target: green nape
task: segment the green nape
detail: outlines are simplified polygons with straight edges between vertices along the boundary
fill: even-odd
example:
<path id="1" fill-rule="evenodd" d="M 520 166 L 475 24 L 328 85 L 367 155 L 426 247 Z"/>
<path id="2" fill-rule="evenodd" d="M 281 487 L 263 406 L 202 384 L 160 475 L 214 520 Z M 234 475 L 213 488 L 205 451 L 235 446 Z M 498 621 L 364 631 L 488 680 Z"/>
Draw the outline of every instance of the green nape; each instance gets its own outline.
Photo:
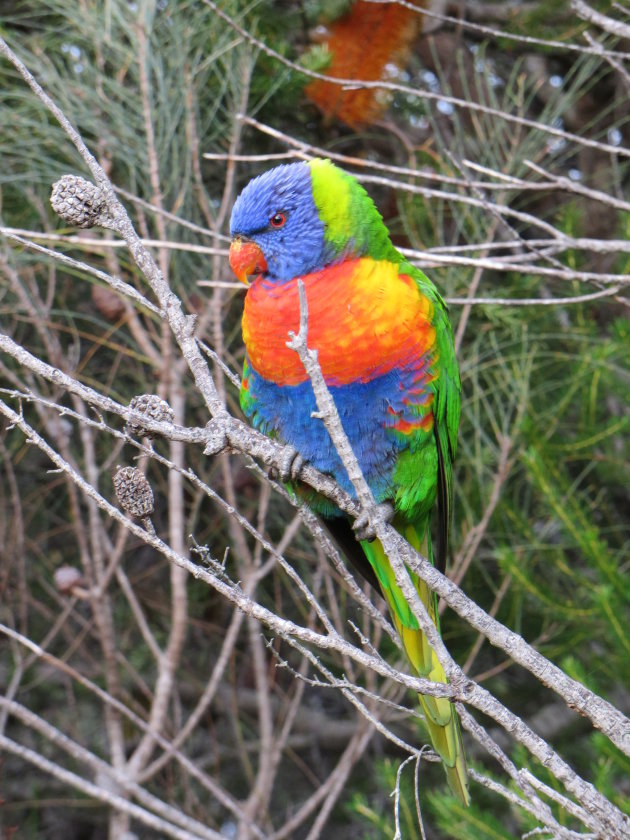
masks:
<path id="1" fill-rule="evenodd" d="M 353 177 L 326 159 L 312 159 L 309 163 L 311 174 L 313 197 L 318 213 L 325 226 L 325 239 L 336 255 L 344 253 L 359 257 L 370 257 L 376 260 L 386 260 L 399 264 L 402 260 L 402 256 L 391 243 L 388 231 L 374 203 L 363 187 Z"/>

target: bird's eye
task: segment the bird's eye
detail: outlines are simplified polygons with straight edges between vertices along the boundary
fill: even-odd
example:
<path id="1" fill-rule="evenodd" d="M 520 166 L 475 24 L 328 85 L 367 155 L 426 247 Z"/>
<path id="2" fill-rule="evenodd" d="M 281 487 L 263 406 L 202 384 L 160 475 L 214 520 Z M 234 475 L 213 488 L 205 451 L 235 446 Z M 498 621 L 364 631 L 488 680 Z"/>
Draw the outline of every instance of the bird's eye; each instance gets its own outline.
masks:
<path id="1" fill-rule="evenodd" d="M 278 212 L 271 216 L 269 220 L 270 224 L 273 228 L 279 228 L 283 227 L 286 222 L 286 213 Z"/>

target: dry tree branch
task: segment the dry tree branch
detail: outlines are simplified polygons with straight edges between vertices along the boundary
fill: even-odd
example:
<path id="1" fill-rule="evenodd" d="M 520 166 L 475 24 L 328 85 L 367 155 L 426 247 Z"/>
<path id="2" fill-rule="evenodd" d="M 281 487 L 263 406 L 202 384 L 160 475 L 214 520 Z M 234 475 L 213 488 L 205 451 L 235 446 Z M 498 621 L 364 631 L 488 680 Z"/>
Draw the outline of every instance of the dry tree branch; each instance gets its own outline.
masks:
<path id="1" fill-rule="evenodd" d="M 57 242 L 95 251 L 114 249 L 127 249 L 127 243 L 122 239 L 100 238 L 61 233 L 0 226 L 0 232 L 31 248 L 35 248 L 35 244 L 26 238 L 50 242 Z M 227 248 L 206 246 L 169 240 L 162 240 L 143 237 L 139 240 L 144 246 L 211 256 L 227 256 Z M 145 205 L 154 213 L 169 216 L 166 211 L 161 211 L 153 205 L 116 188 L 116 192 L 121 192 L 130 202 Z M 79 263 L 78 267 L 87 272 L 99 276 L 107 282 L 111 282 L 111 277 L 99 275 L 98 270 L 86 263 Z M 59 252 L 50 251 L 50 256 L 60 260 L 72 260 Z M 214 235 L 209 230 L 195 226 L 196 231 L 206 236 Z M 148 308 L 153 307 L 159 311 L 154 305 L 143 299 L 143 304 Z M 187 227 L 185 220 L 180 219 L 176 220 L 182 227 Z M 242 289 L 242 285 L 235 282 L 230 287 Z M 131 287 L 128 294 L 139 294 Z"/>
<path id="2" fill-rule="evenodd" d="M 114 520 L 121 524 L 133 534 L 158 551 L 168 560 L 186 569 L 193 577 L 204 581 L 246 614 L 252 616 L 278 634 L 299 639 L 305 643 L 326 650 L 333 650 L 349 656 L 366 668 L 374 670 L 418 692 L 450 697 L 454 694 L 452 688 L 398 672 L 378 657 L 368 654 L 347 642 L 334 631 L 330 631 L 325 635 L 296 624 L 279 616 L 247 597 L 238 583 L 231 582 L 209 570 L 193 563 L 188 558 L 178 555 L 169 545 L 128 518 L 102 496 L 67 462 L 47 443 L 41 435 L 26 422 L 22 416 L 0 400 L 0 414 L 4 415 L 13 427 L 20 428 L 30 444 L 35 445 L 50 458 L 56 468 L 68 474 L 76 486 Z M 217 569 L 221 565 L 215 561 Z"/>
<path id="3" fill-rule="evenodd" d="M 31 652 L 31 657 L 42 661 L 68 676 L 98 698 L 105 705 L 110 706 L 131 723 L 143 731 L 148 731 L 148 724 L 121 701 L 112 696 L 67 663 L 47 652 L 44 644 L 39 645 L 11 628 L 0 623 L 0 632 Z M 158 743 L 164 750 L 171 757 L 213 797 L 230 813 L 236 815 L 240 814 L 240 803 L 227 793 L 214 779 L 203 772 L 171 742 L 159 733 L 155 733 Z M 257 835 L 262 838 L 262 832 Z M 144 779 L 137 780 L 142 783 Z"/>
<path id="4" fill-rule="evenodd" d="M 345 166 L 349 166 L 358 170 L 356 177 L 360 180 L 372 171 L 389 177 L 385 183 L 397 188 L 404 181 L 399 181 L 397 176 L 446 185 L 456 188 L 475 189 L 487 192 L 515 190 L 537 192 L 554 188 L 591 198 L 607 206 L 622 210 L 630 210 L 630 202 L 564 177 L 554 175 L 529 159 L 523 160 L 523 165 L 545 177 L 547 181 L 532 181 L 488 167 L 466 158 L 461 160 L 461 166 L 486 175 L 492 180 L 477 181 L 469 178 L 461 178 L 424 167 L 420 168 L 406 167 L 350 155 L 306 142 L 243 113 L 239 119 L 261 132 L 289 146 L 286 157 L 307 160 L 312 156 L 329 158 Z M 452 201 L 465 200 L 466 196 L 455 189 L 447 194 Z M 536 215 L 525 214 L 521 217 L 532 224 L 541 222 Z M 507 243 L 502 241 L 494 247 L 505 247 Z M 502 207 L 493 205 L 492 209 L 501 211 Z M 432 251 L 439 251 L 440 247 L 428 249 Z M 554 233 L 563 234 L 553 227 Z M 467 247 L 482 247 L 480 244 Z"/>
<path id="5" fill-rule="evenodd" d="M 300 311 L 299 333 L 289 332 L 288 347 L 296 351 L 311 381 L 318 409 L 317 418 L 324 423 L 352 484 L 362 508 L 362 517 L 371 527 L 384 548 L 396 577 L 396 581 L 428 641 L 439 659 L 449 681 L 466 703 L 484 711 L 508 731 L 551 771 L 585 807 L 585 822 L 592 830 L 630 835 L 630 820 L 591 784 L 580 778 L 564 760 L 541 738 L 490 694 L 465 675 L 449 654 L 436 627 L 433 623 L 409 576 L 408 568 L 412 568 L 431 586 L 424 572 L 430 562 L 416 554 L 411 548 L 385 520 L 382 507 L 376 504 L 345 433 L 335 405 L 317 361 L 317 351 L 308 349 L 308 304 L 303 280 L 298 280 Z M 629 720 L 625 722 L 626 737 L 630 738 Z M 615 717 L 620 714 L 614 707 L 610 707 Z"/>
<path id="6" fill-rule="evenodd" d="M 575 834 L 566 830 L 557 823 L 548 805 L 539 798 L 533 788 L 531 779 L 535 778 L 532 773 L 525 777 L 524 771 L 518 769 L 482 726 L 478 723 L 466 708 L 461 704 L 457 704 L 458 711 L 462 725 L 475 739 L 497 762 L 508 776 L 518 787 L 522 795 L 527 798 L 527 802 L 518 797 L 512 801 L 527 809 L 539 819 L 543 818 L 546 825 L 552 827 L 555 836 L 575 838 Z M 584 824 L 588 825 L 588 816 L 585 811 L 569 799 L 565 798 L 565 808 Z M 504 787 L 502 795 L 507 793 Z M 509 792 L 513 798 L 513 793 Z"/>
<path id="7" fill-rule="evenodd" d="M 612 740 L 623 752 L 630 749 L 630 722 L 622 713 L 577 682 L 570 678 L 531 647 L 519 636 L 492 619 L 429 563 L 413 553 L 410 565 L 446 603 L 494 644 L 509 653 L 513 660 L 524 666 L 544 684 L 558 693 L 570 706 L 586 716 Z M 229 439 L 232 446 L 270 463 L 281 464 L 281 458 L 274 458 L 273 451 L 280 448 L 265 437 L 259 444 L 258 437 L 245 428 L 239 430 L 238 437 L 230 428 Z M 88 392 L 64 374 L 37 360 L 5 337 L 0 337 L 0 348 L 12 350 L 15 357 L 52 381 L 82 391 L 82 396 L 89 398 Z M 300 478 L 333 500 L 339 507 L 354 516 L 358 514 L 358 506 L 337 488 L 331 493 L 331 479 L 311 478 L 317 472 L 307 467 L 302 470 Z M 113 401 L 99 399 L 100 408 L 111 408 Z M 201 436 L 198 429 L 194 436 L 199 440 Z M 156 424 L 156 430 L 162 431 L 161 424 Z M 393 531 L 394 540 L 400 537 Z M 252 446 L 252 436 L 256 442 Z M 132 419 L 139 419 L 131 414 Z"/>
<path id="8" fill-rule="evenodd" d="M 236 602 L 249 613 L 264 621 L 281 634 L 301 638 L 308 642 L 312 642 L 321 647 L 330 647 L 330 644 L 322 644 L 322 638 L 318 639 L 316 635 L 312 635 L 284 620 L 279 620 L 274 616 L 263 610 L 257 605 L 245 602 L 241 597 L 241 592 L 229 592 Z M 407 677 L 393 671 L 388 667 L 382 668 L 383 663 L 379 661 L 377 670 L 391 677 L 396 673 L 396 678 L 420 690 L 427 691 L 427 687 L 422 685 L 425 681 Z M 446 687 L 441 687 L 434 684 L 430 688 L 431 693 L 440 693 L 446 696 L 450 693 Z M 47 452 L 47 447 L 31 429 L 31 437 L 35 443 Z M 210 577 L 198 568 L 194 568 L 193 572 L 196 576 L 210 581 Z M 147 541 L 157 541 L 156 538 L 138 528 L 138 532 Z M 368 658 L 366 663 L 362 654 L 357 659 L 374 668 L 376 664 L 372 658 Z M 345 643 L 341 649 L 357 658 L 357 650 L 346 647 Z M 18 415 L 13 414 L 12 419 L 26 431 L 28 430 L 20 420 Z M 229 590 L 223 589 L 220 581 L 214 580 L 214 585 L 228 594 Z M 176 559 L 169 550 L 167 546 L 163 546 L 163 550 L 174 559 Z M 127 526 L 133 530 L 138 527 L 127 522 Z M 90 487 L 83 488 L 95 496 Z M 106 500 L 101 500 L 101 505 L 107 506 Z M 181 563 L 185 563 L 184 558 L 176 558 Z M 59 464 L 59 459 L 52 458 Z M 329 638 L 328 642 L 333 641 Z"/>
<path id="9" fill-rule="evenodd" d="M 45 757 L 40 753 L 20 744 L 4 735 L 0 735 L 0 747 L 8 753 L 19 757 L 42 770 L 51 776 L 80 791 L 97 801 L 110 805 L 114 810 L 137 820 L 142 824 L 177 840 L 199 840 L 203 837 L 210 837 L 214 840 L 220 840 L 223 836 L 206 828 L 204 834 L 192 833 L 188 830 L 179 828 L 174 824 L 142 807 L 129 802 L 121 795 L 108 789 L 104 784 L 91 782 Z"/>
<path id="10" fill-rule="evenodd" d="M 84 262 L 76 260 L 66 255 L 40 245 L 25 238 L 22 234 L 38 237 L 43 239 L 55 241 L 59 239 L 71 243 L 76 237 L 64 237 L 51 234 L 37 234 L 31 231 L 18 231 L 14 229 L 0 227 L 0 231 L 6 238 L 16 242 L 32 250 L 46 255 L 63 264 L 94 276 L 110 285 L 116 292 L 128 297 L 139 305 L 159 316 L 161 310 L 143 296 L 132 286 L 119 279 L 97 269 Z M 102 244 L 102 240 L 94 240 L 98 245 Z M 76 240 L 82 244 L 86 244 L 84 240 Z"/>
<path id="11" fill-rule="evenodd" d="M 417 6 L 408 0 L 365 0 L 367 2 L 379 5 L 399 5 L 412 11 L 417 14 L 439 22 L 452 24 L 469 31 L 484 35 L 533 46 L 541 46 L 547 48 L 553 48 L 559 52 L 575 52 L 581 55 L 587 54 L 599 56 L 603 54 L 599 50 L 565 41 L 549 39 L 543 39 L 521 33 L 511 32 L 478 23 L 467 19 L 462 16 L 455 17 Z M 605 54 L 617 59 L 628 60 L 628 54 L 622 51 L 606 50 Z M 478 8 L 482 9 L 482 14 L 491 15 L 494 9 L 483 2 Z M 509 11 L 512 3 L 492 5 L 496 7 L 502 5 Z M 467 7 L 472 5 L 468 0 Z"/>
<path id="12" fill-rule="evenodd" d="M 402 840 L 402 835 L 400 827 L 400 817 L 399 813 L 400 797 L 400 784 L 403 770 L 408 763 L 413 760 L 414 756 L 410 756 L 401 763 L 397 770 L 395 789 L 393 793 L 394 801 L 393 809 L 394 813 L 395 832 L 393 840 Z M 419 821 L 419 826 L 421 834 L 424 840 L 425 836 L 424 827 L 422 821 Z"/>
<path id="13" fill-rule="evenodd" d="M 354 89 L 370 89 L 397 92 L 411 97 L 434 101 L 438 100 L 464 110 L 484 114 L 490 117 L 498 118 L 522 127 L 541 131 L 553 137 L 571 142 L 583 147 L 596 149 L 619 157 L 630 157 L 630 149 L 601 142 L 566 131 L 562 129 L 491 107 L 478 102 L 464 100 L 444 93 L 437 93 L 425 88 L 420 89 L 385 81 L 373 81 L 338 78 L 314 71 L 294 62 L 282 55 L 246 30 L 223 10 L 212 0 L 203 0 L 204 4 L 210 8 L 233 29 L 254 46 L 270 57 L 301 75 L 343 87 L 349 86 Z"/>
<path id="14" fill-rule="evenodd" d="M 538 804 L 534 805 L 520 797 L 507 787 L 471 768 L 469 772 L 470 777 L 476 782 L 504 799 L 513 806 L 523 809 L 536 819 L 544 823 L 544 827 L 534 829 L 522 837 L 529 837 L 549 834 L 553 840 L 596 840 L 597 835 L 590 833 L 585 833 L 571 830 L 563 827 L 553 818 L 548 822 L 545 818 L 541 820 L 541 811 L 549 813 L 548 807 L 538 799 Z"/>
<path id="15" fill-rule="evenodd" d="M 518 262 L 515 256 L 503 256 L 492 259 L 488 255 L 494 244 L 490 242 L 449 247 L 433 247 L 421 252 L 406 248 L 399 249 L 418 266 L 425 268 L 447 265 L 457 265 L 508 272 L 521 271 L 568 281 L 577 279 L 586 282 L 602 281 L 612 283 L 610 287 L 595 292 L 567 297 L 526 298 L 482 297 L 460 297 L 448 296 L 445 300 L 450 305 L 460 306 L 487 305 L 510 306 L 561 306 L 578 304 L 616 295 L 630 283 L 630 275 L 578 272 L 568 268 L 550 269 L 528 264 L 536 255 L 526 258 L 523 254 Z M 10 239 L 96 277 L 109 285 L 118 293 L 125 294 L 156 315 L 160 315 L 160 309 L 123 281 L 57 251 L 39 246 L 22 234 L 48 241 L 58 241 L 90 247 L 117 248 L 127 246 L 123 240 L 89 239 L 30 231 L 0 227 L 0 232 Z M 549 239 L 528 240 L 529 245 L 542 249 L 552 249 L 556 254 L 568 250 L 579 250 L 611 254 L 630 251 L 630 246 L 626 240 L 603 240 L 569 237 L 556 230 L 557 235 Z M 181 243 L 165 243 L 170 248 L 205 254 L 227 256 L 227 250 Z M 240 282 L 209 280 L 200 280 L 198 286 L 244 291 Z M 512 243 L 503 241 L 494 246 L 506 250 L 511 247 L 522 249 L 522 240 Z M 166 245 L 156 240 L 141 239 L 145 246 Z M 482 256 L 466 258 L 460 255 L 472 250 L 479 251 Z M 453 200 L 458 201 L 457 194 L 453 194 Z"/>
<path id="16" fill-rule="evenodd" d="M 614 19 L 597 11 L 590 6 L 583 0 L 571 0 L 571 7 L 582 19 L 594 24 L 606 32 L 620 38 L 626 39 L 630 39 L 630 25 Z"/>
<path id="17" fill-rule="evenodd" d="M 42 735 L 50 743 L 64 751 L 69 756 L 83 765 L 98 779 L 104 782 L 106 778 L 120 795 L 124 792 L 132 795 L 146 809 L 152 811 L 163 819 L 183 828 L 197 836 L 211 840 L 216 840 L 219 835 L 192 818 L 186 816 L 179 810 L 163 802 L 132 781 L 126 773 L 114 768 L 91 752 L 68 737 L 55 727 L 17 702 L 0 697 L 0 707 L 6 710 L 8 714 L 18 719 L 30 729 Z"/>
<path id="18" fill-rule="evenodd" d="M 519 272 L 571 282 L 577 280 L 587 283 L 610 283 L 613 287 L 573 298 L 468 298 L 448 297 L 447 303 L 466 306 L 477 304 L 518 305 L 564 305 L 584 302 L 603 297 L 615 297 L 630 281 L 630 275 L 577 270 L 555 262 L 553 266 L 535 265 L 534 260 L 571 250 L 580 250 L 613 254 L 630 251 L 630 244 L 625 240 L 608 240 L 569 236 L 553 225 L 532 214 L 515 209 L 501 202 L 489 202 L 483 193 L 492 187 L 504 192 L 510 188 L 520 190 L 557 188 L 600 201 L 609 206 L 630 208 L 630 203 L 580 185 L 569 190 L 570 179 L 551 180 L 551 185 L 517 179 L 486 167 L 477 167 L 468 160 L 461 162 L 468 168 L 478 168 L 498 179 L 500 183 L 475 182 L 468 178 L 455 178 L 425 170 L 417 170 L 369 161 L 323 149 L 296 139 L 251 117 L 242 116 L 244 122 L 290 146 L 297 157 L 308 159 L 312 154 L 327 157 L 358 169 L 356 176 L 360 181 L 384 185 L 396 190 L 484 209 L 509 226 L 508 219 L 513 219 L 549 233 L 549 239 L 518 238 L 513 242 L 499 242 L 496 247 L 518 249 L 522 253 L 490 258 L 492 242 L 444 247 L 429 248 L 424 251 L 402 248 L 400 252 L 421 268 L 457 265 L 504 272 Z M 477 191 L 474 196 L 460 190 L 446 191 L 417 185 L 401 179 L 365 174 L 369 169 L 420 179 L 429 179 Z M 480 256 L 463 256 L 469 250 L 480 250 Z M 627 303 L 627 299 L 616 297 L 620 301 Z"/>
<path id="19" fill-rule="evenodd" d="M 398 546 L 405 550 L 406 561 L 450 607 L 495 645 L 506 651 L 514 661 L 524 666 L 544 684 L 555 691 L 574 709 L 587 717 L 611 739 L 623 751 L 630 751 L 630 722 L 622 713 L 574 680 L 532 648 L 520 637 L 490 617 L 427 561 L 399 542 Z M 281 458 L 274 455 L 274 450 L 282 449 L 265 437 L 259 444 L 258 437 L 246 428 L 238 430 L 238 437 L 230 428 L 229 439 L 232 446 L 270 463 L 281 464 Z M 342 509 L 354 516 L 358 515 L 360 508 L 325 476 L 320 480 L 316 471 L 306 466 L 301 472 L 300 478 L 335 502 Z M 0 336 L 0 348 L 11 350 L 16 357 L 51 380 L 67 387 L 84 389 L 64 374 L 37 360 L 5 337 Z M 393 529 L 389 529 L 395 545 L 401 539 Z M 98 400 L 103 408 L 111 406 L 113 401 Z M 137 534 L 146 536 L 138 526 L 132 526 L 138 529 Z M 198 441 L 201 436 L 198 429 L 194 434 Z M 162 424 L 156 424 L 156 429 L 162 430 Z M 11 411 L 12 418 L 19 416 Z M 137 419 L 132 412 L 132 419 Z"/>

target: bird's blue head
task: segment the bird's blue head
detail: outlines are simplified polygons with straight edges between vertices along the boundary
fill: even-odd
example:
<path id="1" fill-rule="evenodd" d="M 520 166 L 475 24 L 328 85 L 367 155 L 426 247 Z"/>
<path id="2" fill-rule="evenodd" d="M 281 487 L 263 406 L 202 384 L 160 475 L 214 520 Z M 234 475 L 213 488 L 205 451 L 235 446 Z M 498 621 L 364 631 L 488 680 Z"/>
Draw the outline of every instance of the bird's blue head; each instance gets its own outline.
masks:
<path id="1" fill-rule="evenodd" d="M 314 159 L 310 161 L 277 166 L 251 181 L 236 200 L 231 217 L 230 229 L 233 240 L 230 250 L 230 263 L 237 277 L 245 282 L 249 276 L 263 273 L 272 280 L 282 282 L 324 268 L 332 263 L 349 258 L 369 256 L 376 260 L 399 262 L 402 258 L 390 241 L 387 229 L 372 200 L 355 178 L 327 160 Z"/>
<path id="2" fill-rule="evenodd" d="M 264 272 L 270 279 L 282 282 L 313 271 L 324 266 L 330 258 L 330 249 L 325 240 L 325 230 L 314 201 L 310 167 L 305 161 L 276 167 L 253 179 L 244 189 L 235 202 L 230 223 L 230 231 L 233 241 L 230 251 L 230 262 L 239 279 L 246 280 L 247 276 Z"/>

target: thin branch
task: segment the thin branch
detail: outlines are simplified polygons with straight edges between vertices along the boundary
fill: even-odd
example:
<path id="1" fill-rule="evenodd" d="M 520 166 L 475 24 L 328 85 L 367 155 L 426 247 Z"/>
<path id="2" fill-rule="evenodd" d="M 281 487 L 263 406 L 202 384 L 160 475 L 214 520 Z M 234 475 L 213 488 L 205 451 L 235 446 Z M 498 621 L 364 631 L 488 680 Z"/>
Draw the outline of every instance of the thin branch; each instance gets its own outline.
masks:
<path id="1" fill-rule="evenodd" d="M 575 52 L 581 55 L 587 54 L 600 55 L 599 51 L 566 41 L 538 38 L 533 36 L 488 26 L 469 20 L 461 16 L 456 17 L 439 13 L 433 10 L 420 7 L 407 0 L 365 0 L 367 2 L 379 5 L 399 5 L 427 18 L 443 23 L 447 23 L 466 30 L 495 38 L 499 38 L 531 46 L 540 46 L 546 49 L 552 48 L 557 52 Z M 518 9 L 518 5 L 509 2 L 504 4 L 495 3 L 490 7 L 483 1 L 480 5 L 484 14 L 489 14 L 493 11 L 493 7 L 504 6 L 509 11 Z M 629 60 L 628 54 L 622 51 L 606 51 L 606 54 L 622 60 Z M 469 11 L 472 4 L 468 1 L 464 11 Z"/>
<path id="2" fill-rule="evenodd" d="M 617 156 L 630 157 L 630 149 L 601 142 L 565 131 L 552 125 L 545 124 L 525 117 L 520 117 L 507 111 L 496 109 L 479 102 L 464 100 L 441 92 L 437 93 L 425 88 L 417 88 L 384 81 L 372 81 L 334 77 L 311 70 L 290 60 L 270 47 L 241 26 L 212 0 L 202 0 L 210 8 L 241 36 L 270 57 L 301 75 L 342 87 L 390 91 L 429 101 L 441 101 L 465 110 L 479 113 L 527 128 L 540 131 L 554 137 L 573 142 L 577 145 L 596 149 Z"/>
<path id="3" fill-rule="evenodd" d="M 108 778 L 114 787 L 134 796 L 141 805 L 168 821 L 183 828 L 197 836 L 211 840 L 215 840 L 219 836 L 215 832 L 149 793 L 135 783 L 123 773 L 119 772 L 94 754 L 69 738 L 49 723 L 20 704 L 6 699 L 0 696 L 0 706 L 30 729 L 39 733 L 51 743 L 60 748 L 75 760 L 81 763 L 93 773 L 95 777 Z"/>
<path id="4" fill-rule="evenodd" d="M 431 586 L 424 572 L 426 566 L 434 567 L 424 558 L 412 559 L 413 552 L 408 544 L 384 521 L 382 512 L 375 503 L 341 423 L 336 407 L 328 389 L 317 360 L 317 352 L 308 348 L 308 305 L 303 280 L 297 280 L 300 306 L 300 324 L 298 334 L 290 332 L 288 346 L 297 352 L 312 384 L 318 409 L 318 418 L 324 422 L 362 506 L 363 514 L 373 528 L 387 555 L 399 587 L 442 666 L 450 683 L 457 686 L 466 703 L 473 705 L 492 717 L 511 733 L 548 767 L 553 767 L 553 773 L 584 805 L 588 813 L 587 824 L 596 830 L 630 831 L 630 818 L 624 815 L 589 783 L 580 778 L 558 755 L 519 718 L 504 707 L 490 694 L 465 676 L 450 656 L 418 593 L 409 576 L 408 568 L 413 568 Z M 630 721 L 625 722 L 626 735 L 630 740 Z M 611 712 L 615 717 L 621 713 L 610 705 Z M 582 697 L 585 688 L 580 686 Z"/>
<path id="5" fill-rule="evenodd" d="M 99 699 L 105 706 L 110 706 L 131 723 L 142 731 L 148 731 L 148 724 L 124 704 L 66 663 L 48 652 L 31 640 L 5 625 L 0 624 L 0 632 L 9 638 L 14 639 L 31 652 L 31 656 L 45 662 L 74 680 Z M 229 812 L 235 815 L 240 814 L 241 804 L 222 789 L 215 780 L 202 772 L 195 763 L 186 757 L 165 738 L 160 733 L 156 733 L 156 738 L 160 746 L 192 777 Z M 262 839 L 262 831 L 257 835 Z"/>
<path id="6" fill-rule="evenodd" d="M 630 25 L 614 19 L 597 11 L 590 6 L 583 0 L 571 0 L 571 7 L 582 19 L 594 24 L 605 31 L 619 38 L 626 39 L 630 39 Z"/>
<path id="7" fill-rule="evenodd" d="M 222 840 L 223 836 L 207 828 L 203 834 L 195 833 L 179 828 L 166 820 L 133 803 L 102 785 L 91 782 L 51 761 L 39 753 L 3 735 L 0 735 L 0 748 L 28 762 L 62 782 L 96 800 L 108 805 L 118 811 L 128 815 L 142 824 L 176 840 L 200 840 L 204 837 L 210 837 L 214 840 Z"/>
<path id="8" fill-rule="evenodd" d="M 111 249 L 123 249 L 129 247 L 124 239 L 98 238 L 82 235 L 47 232 L 8 227 L 0 227 L 0 232 L 8 238 L 19 240 L 29 247 L 34 248 L 35 243 L 28 241 L 31 239 L 52 242 L 58 242 L 82 248 L 91 248 L 97 251 Z M 226 257 L 228 253 L 228 249 L 182 242 L 165 239 L 155 239 L 144 237 L 139 240 L 144 246 L 197 254 Z M 65 255 L 50 251 L 55 258 L 60 259 Z M 206 236 L 210 235 L 204 227 L 198 230 Z M 97 270 L 86 266 L 84 270 L 89 270 L 94 274 Z M 157 209 L 152 204 L 147 205 L 158 214 Z M 242 284 L 235 283 L 235 288 L 242 288 Z M 228 237 L 221 236 L 220 238 L 230 241 Z M 182 225 L 182 220 L 178 220 Z"/>
<path id="9" fill-rule="evenodd" d="M 161 314 L 159 308 L 152 303 L 137 291 L 134 287 L 118 278 L 107 274 L 85 263 L 76 260 L 62 253 L 47 248 L 29 240 L 7 228 L 0 228 L 0 232 L 8 239 L 17 242 L 25 247 L 48 256 L 63 264 L 87 274 L 91 274 L 109 285 L 117 292 L 128 297 L 141 306 L 158 315 Z M 42 235 L 41 238 L 50 239 L 50 235 Z M 23 231 L 31 236 L 32 231 Z M 119 243 L 124 246 L 124 242 Z"/>
<path id="10" fill-rule="evenodd" d="M 630 755 L 630 721 L 621 712 L 576 681 L 567 676 L 564 672 L 536 651 L 519 636 L 490 617 L 427 561 L 411 549 L 394 529 L 388 528 L 390 538 L 407 559 L 407 564 L 456 612 L 466 621 L 486 636 L 491 643 L 503 649 L 516 661 L 537 677 L 542 683 L 556 692 L 574 709 L 587 717 L 599 728 L 623 751 Z M 232 446 L 270 463 L 282 464 L 282 458 L 274 453 L 283 451 L 275 442 L 255 433 L 237 421 L 231 421 L 229 428 L 229 439 Z M 339 508 L 354 516 L 359 514 L 359 507 L 327 477 L 323 477 L 309 466 L 301 470 L 301 479 L 335 502 Z M 108 511 L 115 510 L 120 519 L 139 536 L 147 540 L 146 532 L 120 515 L 116 509 L 107 506 Z M 51 368 L 51 381 L 66 383 L 65 375 Z M 8 416 L 24 423 L 17 414 L 6 406 L 2 410 Z M 40 439 L 36 432 L 23 423 L 22 429 L 28 429 L 27 435 Z M 12 347 L 13 343 L 0 335 L 0 349 L 4 344 Z M 34 358 L 19 348 L 18 357 Z M 55 453 L 49 446 L 46 450 L 54 460 Z M 156 546 L 163 550 L 167 547 L 160 541 Z M 44 365 L 34 359 L 35 368 Z M 175 563 L 182 559 L 174 552 Z M 212 578 L 213 586 L 217 582 Z"/>

